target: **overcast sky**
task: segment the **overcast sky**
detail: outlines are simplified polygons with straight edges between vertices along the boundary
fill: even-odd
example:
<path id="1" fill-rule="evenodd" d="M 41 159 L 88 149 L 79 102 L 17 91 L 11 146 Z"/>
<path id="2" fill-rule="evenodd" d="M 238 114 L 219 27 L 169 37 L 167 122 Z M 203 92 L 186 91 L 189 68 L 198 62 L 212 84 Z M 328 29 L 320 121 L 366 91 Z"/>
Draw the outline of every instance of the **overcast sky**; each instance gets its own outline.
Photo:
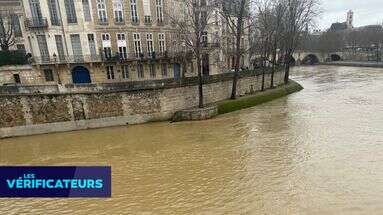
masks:
<path id="1" fill-rule="evenodd" d="M 322 2 L 321 6 L 322 10 L 322 14 L 320 18 L 316 22 L 318 29 L 325 29 L 329 28 L 332 23 L 337 22 L 346 22 L 346 15 L 348 10 L 353 10 L 354 14 L 354 26 L 357 27 L 365 25 L 381 23 L 383 22 L 383 0 L 321 0 Z"/>

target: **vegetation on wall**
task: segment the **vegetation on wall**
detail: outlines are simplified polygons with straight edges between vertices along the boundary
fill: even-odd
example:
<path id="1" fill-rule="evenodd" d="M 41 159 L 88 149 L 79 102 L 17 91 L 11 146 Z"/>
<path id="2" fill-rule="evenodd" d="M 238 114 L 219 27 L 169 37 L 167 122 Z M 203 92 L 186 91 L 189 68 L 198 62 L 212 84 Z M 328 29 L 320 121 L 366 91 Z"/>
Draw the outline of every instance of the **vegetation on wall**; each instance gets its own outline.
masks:
<path id="1" fill-rule="evenodd" d="M 24 52 L 22 51 L 0 51 L 0 66 L 9 65 L 23 65 L 28 64 L 28 61 Z"/>
<path id="2" fill-rule="evenodd" d="M 263 103 L 268 102 L 273 100 L 299 91 L 303 89 L 301 85 L 294 81 L 290 80 L 287 85 L 284 85 L 276 88 L 261 92 L 255 93 L 257 94 L 242 97 L 235 100 L 225 100 L 218 103 L 218 113 L 221 114 L 227 113 L 247 108 L 255 106 Z"/>

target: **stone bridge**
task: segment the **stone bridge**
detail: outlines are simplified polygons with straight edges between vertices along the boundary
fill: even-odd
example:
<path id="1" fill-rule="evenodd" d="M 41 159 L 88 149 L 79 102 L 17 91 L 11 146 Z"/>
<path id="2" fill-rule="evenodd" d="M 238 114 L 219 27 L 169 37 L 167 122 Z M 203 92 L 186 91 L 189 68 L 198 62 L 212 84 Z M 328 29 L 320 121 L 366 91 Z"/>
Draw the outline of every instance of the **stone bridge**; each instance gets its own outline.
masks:
<path id="1" fill-rule="evenodd" d="M 293 62 L 291 62 L 296 64 L 294 65 L 310 65 L 319 63 L 324 62 L 339 61 L 344 60 L 345 57 L 343 52 L 323 53 L 316 52 L 302 51 L 296 51 L 293 55 Z"/>

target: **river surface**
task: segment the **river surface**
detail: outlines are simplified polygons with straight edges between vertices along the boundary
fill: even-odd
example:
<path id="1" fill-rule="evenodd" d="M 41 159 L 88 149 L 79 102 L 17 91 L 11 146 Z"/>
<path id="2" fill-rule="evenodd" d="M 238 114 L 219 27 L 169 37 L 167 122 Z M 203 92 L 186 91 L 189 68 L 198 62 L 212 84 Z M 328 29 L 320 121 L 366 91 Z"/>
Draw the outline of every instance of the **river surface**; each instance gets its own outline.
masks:
<path id="1" fill-rule="evenodd" d="M 0 214 L 217 214 L 383 214 L 383 69 L 317 66 L 294 68 L 291 76 L 305 87 L 303 91 L 256 107 L 220 116 L 212 120 L 200 122 L 169 123 L 165 122 L 25 137 L 0 140 L 0 165 L 112 165 L 112 199 L 0 199 Z"/>

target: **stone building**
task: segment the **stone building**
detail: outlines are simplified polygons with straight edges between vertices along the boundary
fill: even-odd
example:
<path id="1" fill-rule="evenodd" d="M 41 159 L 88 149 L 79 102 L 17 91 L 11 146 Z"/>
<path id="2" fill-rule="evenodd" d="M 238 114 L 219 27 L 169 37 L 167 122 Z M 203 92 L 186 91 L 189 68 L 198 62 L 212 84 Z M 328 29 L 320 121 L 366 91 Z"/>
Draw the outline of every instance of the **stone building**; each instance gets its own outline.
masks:
<path id="1" fill-rule="evenodd" d="M 353 29 L 353 26 L 354 12 L 351 10 L 347 12 L 346 22 L 342 22 L 342 23 L 337 22 L 332 24 L 329 30 L 334 32 L 339 31 L 349 30 Z"/>
<path id="2" fill-rule="evenodd" d="M 40 82 L 36 84 L 58 84 L 107 83 L 130 81 L 167 79 L 172 78 L 178 80 L 185 76 L 196 76 L 196 63 L 185 49 L 176 45 L 176 30 L 166 15 L 170 13 L 180 13 L 174 5 L 174 0 L 22 0 L 25 17 L 24 21 L 26 46 L 27 51 L 32 54 L 31 63 L 39 77 L 44 77 L 44 83 Z M 230 59 L 221 49 L 212 54 L 204 56 L 203 71 L 205 75 L 221 73 L 230 70 Z M 218 25 L 210 30 L 217 35 L 222 35 L 223 29 Z M 189 62 L 185 64 L 185 58 Z"/>

